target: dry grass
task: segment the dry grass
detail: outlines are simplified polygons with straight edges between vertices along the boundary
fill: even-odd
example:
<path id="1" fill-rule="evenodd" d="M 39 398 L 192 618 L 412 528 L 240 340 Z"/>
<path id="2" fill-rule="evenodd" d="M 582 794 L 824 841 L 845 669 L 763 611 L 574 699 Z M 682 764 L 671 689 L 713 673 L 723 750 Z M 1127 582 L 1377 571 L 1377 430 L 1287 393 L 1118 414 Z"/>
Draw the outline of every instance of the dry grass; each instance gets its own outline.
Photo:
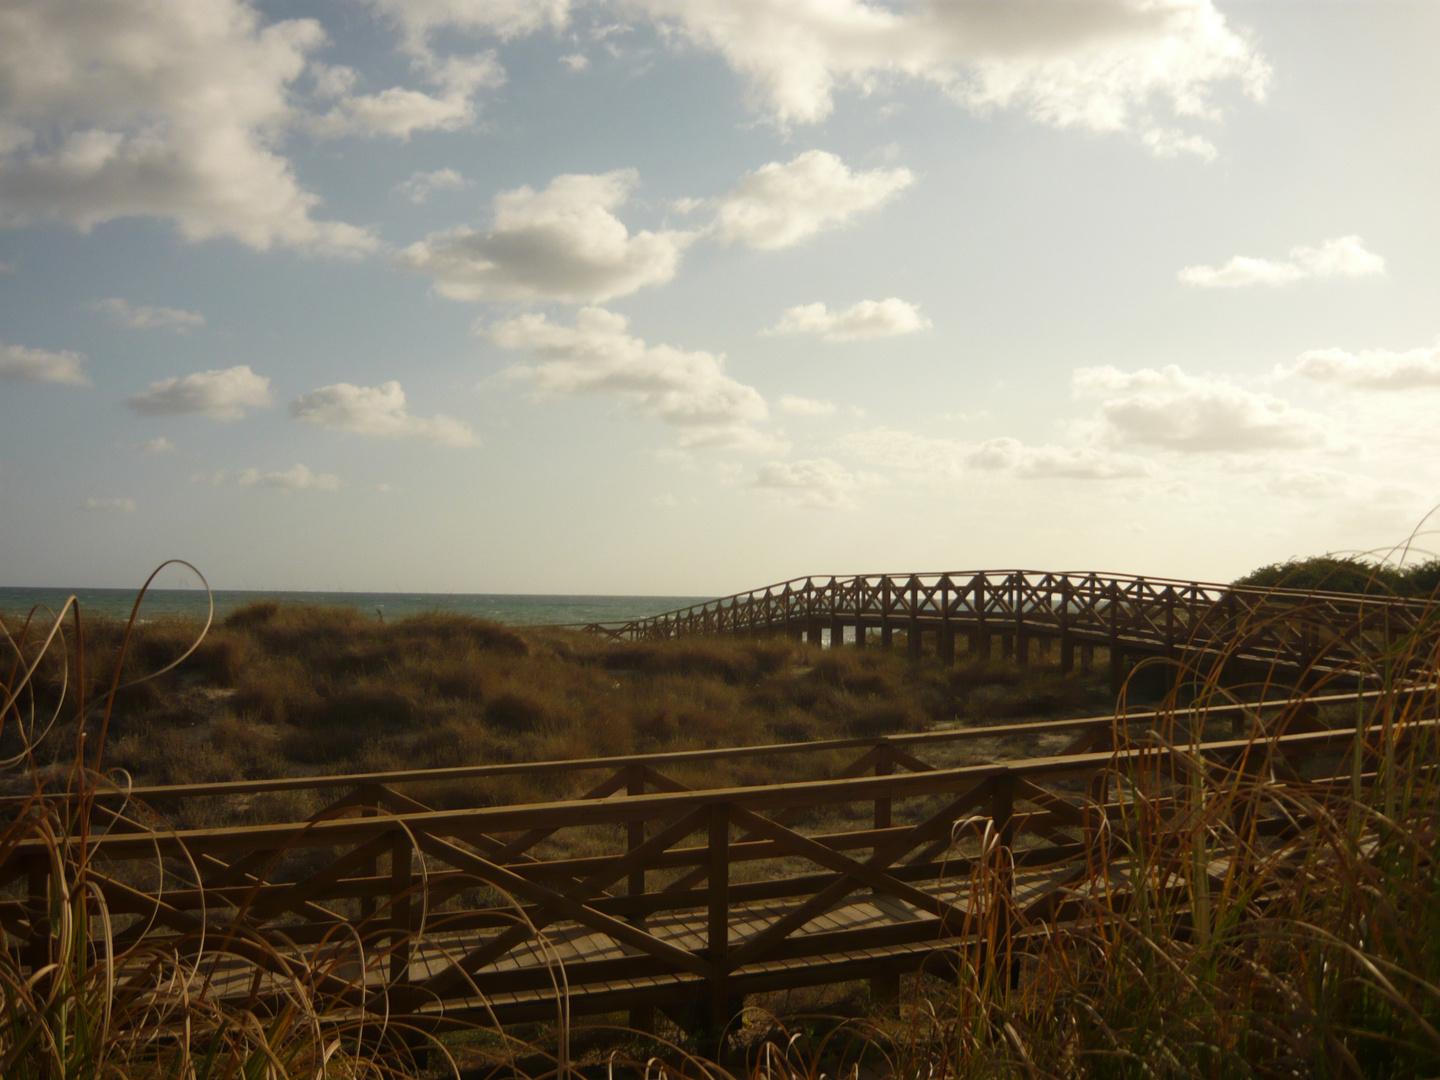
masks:
<path id="1" fill-rule="evenodd" d="M 118 762 L 147 778 L 195 778 L 317 768 L 332 770 L 675 748 L 888 729 L 1008 710 L 1086 708 L 1094 683 L 992 664 L 954 671 L 878 653 L 823 652 L 788 642 L 687 642 L 637 647 L 450 619 L 422 619 L 383 627 L 344 612 L 249 608 L 217 630 L 182 671 L 107 696 L 106 688 L 167 663 L 190 645 L 189 627 L 145 627 L 126 650 L 119 627 L 100 626 L 41 659 L 38 685 L 5 709 L 0 739 L 15 743 L 17 723 L 39 733 L 58 714 L 45 744 L 66 752 L 20 763 L 34 796 L 0 831 L 0 866 L 22 840 L 42 840 L 52 862 L 45 957 L 0 953 L 0 1075 L 26 1077 L 419 1076 L 415 1037 L 393 1025 L 335 1025 L 322 1021 L 334 997 L 321 975 L 387 964 L 361 942 L 329 942 L 307 954 L 264 1000 L 221 1002 L 180 952 L 113 946 L 111 914 L 87 875 L 88 803 L 50 799 L 45 780 L 83 789 Z M 1210 768 L 1182 767 L 1201 735 L 1178 707 L 1149 739 L 1181 749 L 1170 765 L 1111 776 L 1127 796 L 1121 817 L 1084 833 L 1094 882 L 1119 867 L 1137 889 L 1075 891 L 1073 918 L 1048 931 L 1008 905 L 1004 849 L 980 826 L 973 948 L 946 956 L 952 975 L 915 977 L 897 1006 L 846 1017 L 749 1016 L 729 1072 L 765 1080 L 872 1075 L 910 1077 L 1393 1078 L 1440 1075 L 1440 775 L 1435 738 L 1404 739 L 1414 720 L 1440 713 L 1440 689 L 1422 697 L 1382 698 L 1358 719 L 1352 783 L 1335 789 L 1297 779 L 1260 732 L 1245 759 Z M 524 1036 L 478 1031 L 434 1047 L 430 1066 L 451 1073 L 461 1060 L 484 1075 L 562 1076 L 584 1063 L 636 1075 L 725 1075 L 687 1049 L 622 1032 L 572 1031 L 564 1021 Z M 1417 658 L 1429 678 L 1440 676 L 1433 633 L 1375 658 L 1369 685 L 1380 688 L 1398 661 Z M 247 938 L 237 918 L 235 957 L 258 968 L 274 965 L 263 940 Z M 1196 673 L 1201 701 L 1227 695 Z M 1291 823 L 1277 839 L 1259 827 L 1265 820 Z M 110 740 L 102 761 L 76 750 Z M 34 660 L 33 634 L 19 648 Z"/>
<path id="2" fill-rule="evenodd" d="M 832 650 L 776 638 L 615 643 L 568 631 L 515 629 L 466 617 L 427 615 L 384 624 L 352 610 L 264 604 L 242 608 L 214 627 L 178 669 L 117 694 L 105 754 L 109 766 L 146 785 L 600 756 L 884 734 L 923 729 L 932 723 L 1083 714 L 1105 709 L 1109 702 L 1101 681 L 1038 664 L 1026 669 L 998 660 L 947 669 L 930 657 L 916 666 L 896 652 Z M 178 619 L 137 625 L 123 659 L 124 623 L 87 619 L 83 689 L 93 701 L 119 662 L 123 679 L 137 679 L 168 664 L 193 644 L 202 627 Z M 61 656 L 52 650 L 36 675 L 40 708 L 54 708 L 62 681 Z M 487 797 L 505 800 L 561 796 L 572 791 L 559 781 L 543 786 L 489 785 Z M 736 783 L 783 779 L 796 763 L 778 758 L 768 765 L 726 765 Z M 182 808 L 181 825 L 217 824 L 236 809 L 197 801 Z M 73 745 L 74 720 L 64 719 L 49 746 Z M 13 727 L 0 738 L 0 750 L 20 747 Z M 439 792 L 439 805 L 452 805 L 462 792 Z M 64 766 L 53 755 L 42 767 Z"/>

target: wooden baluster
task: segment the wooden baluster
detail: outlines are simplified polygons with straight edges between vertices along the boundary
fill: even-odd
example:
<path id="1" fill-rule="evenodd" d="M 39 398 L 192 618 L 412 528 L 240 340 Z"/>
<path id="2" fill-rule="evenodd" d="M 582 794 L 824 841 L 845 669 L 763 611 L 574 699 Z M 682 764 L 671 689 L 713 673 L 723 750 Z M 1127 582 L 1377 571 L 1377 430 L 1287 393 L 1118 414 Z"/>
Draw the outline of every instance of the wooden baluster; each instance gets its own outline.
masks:
<path id="1" fill-rule="evenodd" d="M 922 634 L 919 615 L 920 600 L 918 579 L 911 577 L 909 584 L 909 600 L 910 612 L 907 627 L 907 655 L 913 661 L 918 661 L 922 653 Z"/>
<path id="2" fill-rule="evenodd" d="M 1118 583 L 1111 586 L 1111 599 L 1108 623 L 1109 661 L 1111 693 L 1118 696 L 1122 687 L 1124 671 L 1123 660 L 1123 651 L 1120 645 L 1120 619 L 1121 615 L 1120 588 Z"/>
<path id="3" fill-rule="evenodd" d="M 874 829 L 890 829 L 892 822 L 892 798 L 887 795 L 877 797 L 874 804 Z M 889 753 L 888 744 L 884 756 L 878 759 L 875 766 L 875 776 L 881 776 L 892 775 L 894 771 L 894 762 Z"/>
<path id="4" fill-rule="evenodd" d="M 626 790 L 628 796 L 637 796 L 645 794 L 645 781 L 644 766 L 636 764 L 627 767 Z M 645 820 L 634 820 L 627 823 L 627 849 L 632 851 L 645 843 Z M 630 897 L 636 897 L 644 894 L 646 890 L 646 871 L 642 868 L 637 868 L 630 871 L 627 883 L 627 892 Z M 633 911 L 629 921 L 638 926 L 644 926 L 644 915 Z"/>
<path id="5" fill-rule="evenodd" d="M 892 598 L 891 581 L 888 575 L 882 578 L 881 593 L 881 649 L 888 651 L 892 646 Z"/>
<path id="6" fill-rule="evenodd" d="M 391 860 L 391 981 L 395 983 L 408 982 L 411 957 L 410 935 L 412 927 L 410 890 L 413 884 L 412 849 L 409 835 L 403 829 L 397 829 L 392 843 Z"/>
<path id="7" fill-rule="evenodd" d="M 650 1033 L 655 1030 L 655 1007 L 651 1005 L 637 1005 L 629 1010 L 629 1025 L 633 1030 Z M 642 764 L 627 766 L 626 787 L 627 796 L 637 796 L 645 794 L 645 768 Z M 635 820 L 626 823 L 627 831 L 627 850 L 632 851 L 645 843 L 645 820 Z M 646 890 L 646 872 L 642 867 L 630 871 L 627 883 L 627 895 L 632 898 L 642 896 Z M 632 910 L 626 921 L 642 929 L 646 923 L 644 911 Z"/>
<path id="8" fill-rule="evenodd" d="M 718 803 L 711 808 L 708 843 L 709 869 L 707 946 L 712 969 L 710 985 L 710 1034 L 717 1052 L 720 1048 L 720 1034 L 733 1017 L 734 1004 L 730 998 L 728 982 L 729 932 L 729 891 L 730 863 L 729 850 L 730 806 Z"/>
<path id="9" fill-rule="evenodd" d="M 1074 640 L 1070 632 L 1070 625 L 1072 598 L 1070 582 L 1067 576 L 1060 581 L 1060 607 L 1056 615 L 1060 638 L 1060 666 L 1062 675 L 1069 675 L 1074 669 L 1075 660 L 1074 647 Z"/>
<path id="10" fill-rule="evenodd" d="M 379 797 L 378 790 L 367 786 L 364 800 L 361 805 L 360 814 L 362 818 L 373 818 L 378 815 Z M 377 899 L 374 894 L 359 897 L 359 922 L 364 923 L 373 918 L 377 908 Z M 379 875 L 379 864 L 378 856 L 371 859 L 360 868 L 360 873 L 366 877 L 373 878 Z"/>
<path id="11" fill-rule="evenodd" d="M 998 907 L 996 914 L 996 954 L 994 961 L 1006 965 L 1007 980 L 1012 988 L 1017 984 L 1019 969 L 1013 955 L 1014 901 L 1014 802 L 1015 780 L 1008 772 L 995 777 L 992 783 L 992 817 L 999 841 L 997 873 L 993 901 Z"/>
<path id="12" fill-rule="evenodd" d="M 987 627 L 985 578 L 983 573 L 975 575 L 974 584 L 974 597 L 973 602 L 976 619 L 976 629 L 972 635 L 970 651 L 973 655 L 970 657 L 971 661 L 978 660 L 988 661 L 990 657 L 990 640 Z"/>
<path id="13" fill-rule="evenodd" d="M 940 632 L 939 653 L 941 662 L 947 666 L 953 666 L 955 662 L 955 631 L 952 624 L 951 601 L 951 582 L 948 575 L 942 580 L 940 594 L 942 627 Z"/>

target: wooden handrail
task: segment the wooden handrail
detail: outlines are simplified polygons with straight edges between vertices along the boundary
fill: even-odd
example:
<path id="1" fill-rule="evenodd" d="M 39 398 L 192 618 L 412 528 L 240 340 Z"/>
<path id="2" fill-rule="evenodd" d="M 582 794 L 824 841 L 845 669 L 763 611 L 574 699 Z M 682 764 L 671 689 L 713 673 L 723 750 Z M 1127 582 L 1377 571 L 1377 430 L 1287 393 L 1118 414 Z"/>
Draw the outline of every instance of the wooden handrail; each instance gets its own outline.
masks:
<path id="1" fill-rule="evenodd" d="M 420 783 L 426 784 L 520 776 L 539 776 L 570 772 L 616 770 L 628 767 L 661 768 L 694 763 L 809 754 L 883 746 L 921 746 L 978 740 L 1109 729 L 1118 722 L 1129 728 L 1153 723 L 1167 716 L 1222 718 L 1282 710 L 1297 703 L 1288 697 L 1263 701 L 1214 704 L 1168 712 L 1152 710 L 1054 720 L 940 729 L 923 732 L 640 754 L 449 767 L 173 785 L 100 788 L 89 795 L 100 800 L 134 799 L 146 802 L 204 797 Z M 1422 684 L 1381 691 L 1313 695 L 1304 699 L 1304 705 L 1317 707 L 1411 696 L 1440 691 L 1436 685 Z M 30 798 L 26 796 L 0 797 L 0 807 L 24 805 Z"/>
<path id="2" fill-rule="evenodd" d="M 159 854 L 172 855 L 360 843 L 381 834 L 400 834 L 412 830 L 442 836 L 561 828 L 577 824 L 577 813 L 589 825 L 608 825 L 670 817 L 695 807 L 728 804 L 751 810 L 777 810 L 924 795 L 963 789 L 998 775 L 1053 781 L 1089 775 L 1102 768 L 1121 768 L 1134 762 L 1168 760 L 1177 752 L 1161 745 L 1121 750 L 1029 758 L 922 772 L 644 794 L 579 803 L 570 799 L 543 803 L 399 813 L 381 816 L 199 829 L 92 835 L 82 842 L 94 850 L 119 858 Z M 1222 740 L 1184 748 L 1182 752 L 1210 757 L 1261 748 L 1303 753 L 1353 744 L 1357 734 L 1351 727 L 1270 737 Z M 1404 727 L 1409 734 L 1440 730 L 1440 720 L 1415 720 Z M 19 858 L 46 850 L 44 842 L 26 839 L 13 849 Z M 77 847 L 82 841 L 72 837 L 67 843 Z"/>

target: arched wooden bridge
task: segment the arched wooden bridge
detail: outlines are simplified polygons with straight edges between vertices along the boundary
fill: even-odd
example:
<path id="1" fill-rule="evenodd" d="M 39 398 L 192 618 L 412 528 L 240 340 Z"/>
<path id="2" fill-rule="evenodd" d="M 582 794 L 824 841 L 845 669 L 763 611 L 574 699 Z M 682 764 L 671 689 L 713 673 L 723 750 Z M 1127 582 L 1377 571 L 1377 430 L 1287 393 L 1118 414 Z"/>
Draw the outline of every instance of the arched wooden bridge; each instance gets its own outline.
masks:
<path id="1" fill-rule="evenodd" d="M 88 839 L 70 841 L 72 858 L 83 856 L 89 894 L 103 899 L 115 937 L 97 950 L 119 956 L 115 994 L 155 978 L 155 957 L 175 956 L 197 991 L 263 1007 L 303 994 L 330 1024 L 397 1022 L 424 1028 L 515 1022 L 629 1009 L 638 1024 L 658 1005 L 687 1028 L 715 1030 L 749 993 L 867 978 L 886 994 L 900 975 L 994 931 L 993 914 L 1017 943 L 1066 922 L 1097 888 L 1120 896 L 1130 887 L 1124 862 L 1097 869 L 1086 864 L 1086 833 L 1124 810 L 1111 776 L 1184 758 L 1289 777 L 1320 798 L 1337 769 L 1352 783 L 1344 751 L 1368 748 L 1352 728 L 1328 729 L 1316 721 L 1332 706 L 1353 718 L 1376 698 L 1348 693 L 1304 702 L 1216 706 L 1184 752 L 1140 742 L 1162 718 L 1147 713 L 819 742 L 564 761 L 95 792 Z M 37 974 L 55 953 L 63 890 L 50 847 L 31 838 L 0 854 L 0 920 L 9 947 Z M 323 793 L 330 805 L 307 821 L 176 831 L 137 807 L 168 808 L 202 799 L 234 809 L 296 790 Z M 425 795 L 514 778 L 583 793 L 545 803 L 432 808 Z M 723 761 L 733 762 L 793 757 L 799 782 L 696 789 L 676 779 Z M 1435 729 L 1431 696 L 1400 735 L 1408 739 Z M 1266 823 L 1277 835 L 1295 824 L 1294 816 Z"/>
<path id="2" fill-rule="evenodd" d="M 1310 671 L 1331 672 L 1363 666 L 1434 619 L 1433 605 L 1378 596 L 1249 587 L 1116 574 L 991 570 L 958 572 L 804 577 L 627 623 L 590 623 L 583 628 L 617 639 L 645 641 L 696 635 L 745 635 L 783 633 L 818 643 L 891 648 L 896 634 L 903 635 L 910 655 L 918 658 L 930 642 L 941 661 L 953 664 L 961 640 L 969 657 L 989 657 L 997 638 L 1004 654 L 1024 665 L 1033 650 L 1058 642 L 1061 670 L 1073 669 L 1077 646 L 1087 669 L 1096 646 L 1106 648 L 1113 687 L 1118 689 L 1130 657 L 1159 656 L 1185 660 L 1197 669 L 1207 659 L 1259 664 L 1289 678 Z"/>

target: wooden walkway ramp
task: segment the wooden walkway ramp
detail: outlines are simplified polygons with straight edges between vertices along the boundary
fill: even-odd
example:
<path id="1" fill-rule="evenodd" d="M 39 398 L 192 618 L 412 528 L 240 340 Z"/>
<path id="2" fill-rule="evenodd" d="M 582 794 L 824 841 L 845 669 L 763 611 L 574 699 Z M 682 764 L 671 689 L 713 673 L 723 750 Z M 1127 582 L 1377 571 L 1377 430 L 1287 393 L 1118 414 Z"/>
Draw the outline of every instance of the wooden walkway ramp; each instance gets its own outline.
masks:
<path id="1" fill-rule="evenodd" d="M 959 642 L 969 658 L 989 657 L 997 642 L 1003 654 L 1025 664 L 1034 650 L 1057 644 L 1062 671 L 1073 669 L 1077 647 L 1088 671 L 1096 646 L 1106 649 L 1113 688 L 1118 690 L 1130 658 L 1161 655 L 1202 667 L 1205 660 L 1259 665 L 1290 677 L 1311 672 L 1357 669 L 1427 623 L 1433 605 L 1378 596 L 1256 588 L 1128 575 L 1002 570 L 801 577 L 640 620 L 585 624 L 585 629 L 619 639 L 642 641 L 684 636 L 785 633 L 817 643 L 890 648 L 898 634 L 913 658 L 930 648 L 945 662 L 955 662 Z"/>
<path id="2" fill-rule="evenodd" d="M 1336 775 L 1352 780 L 1345 754 L 1372 750 L 1353 728 L 1329 729 L 1318 721 L 1332 705 L 1356 716 L 1355 693 L 1291 702 L 1217 707 L 1185 717 L 1182 752 L 1147 737 L 1165 718 L 1148 713 L 860 739 L 598 759 L 145 789 L 96 793 L 82 854 L 87 882 L 109 911 L 114 953 L 129 956 L 118 977 L 147 979 L 141 946 L 193 958 L 192 979 L 209 993 L 249 1000 L 280 999 L 297 980 L 324 1015 L 338 1023 L 369 1015 L 429 1027 L 551 1019 L 564 1015 L 662 1008 L 685 1027 L 715 1030 L 750 993 L 869 978 L 883 994 L 896 978 L 967 943 L 1022 940 L 1065 922 L 1096 886 L 1124 892 L 1124 866 L 1086 866 L 1087 838 L 1124 810 L 1122 777 L 1206 765 L 1286 777 L 1320 799 Z M 0 861 L 0 926 L 34 971 L 51 953 L 59 886 L 45 845 L 27 840 Z M 300 789 L 325 792 L 330 805 L 307 821 L 173 831 L 148 812 L 203 798 L 239 806 L 265 794 Z M 579 796 L 541 803 L 437 808 L 425 800 L 479 781 L 520 774 L 580 790 Z M 675 778 L 708 763 L 780 756 L 799 758 L 800 782 L 692 789 Z M 1041 756 L 974 762 L 975 748 L 1007 741 L 1051 747 Z M 1402 733 L 1406 739 L 1433 730 L 1434 718 L 1416 718 Z"/>

